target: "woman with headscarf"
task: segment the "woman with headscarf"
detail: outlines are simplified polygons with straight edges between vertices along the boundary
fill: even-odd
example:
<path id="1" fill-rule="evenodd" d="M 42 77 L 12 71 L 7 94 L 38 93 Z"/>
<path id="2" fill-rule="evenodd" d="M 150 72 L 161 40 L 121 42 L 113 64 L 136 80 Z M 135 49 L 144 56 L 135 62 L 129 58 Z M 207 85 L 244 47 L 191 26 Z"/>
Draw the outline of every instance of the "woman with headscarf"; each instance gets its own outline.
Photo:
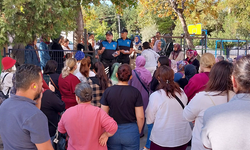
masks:
<path id="1" fill-rule="evenodd" d="M 198 55 L 197 51 L 190 49 L 189 48 L 186 52 L 186 54 L 187 58 L 185 60 L 190 64 L 194 65 L 196 67 L 197 71 L 198 73 L 199 71 L 200 64 L 198 60 L 196 59 Z"/>
<path id="2" fill-rule="evenodd" d="M 50 55 L 48 50 L 49 50 L 48 46 L 50 43 L 50 38 L 46 36 L 43 35 L 42 37 L 41 35 L 39 47 L 39 51 L 38 51 L 39 53 L 41 66 L 43 69 L 46 65 L 47 61 L 51 60 L 50 59 Z"/>
<path id="3" fill-rule="evenodd" d="M 174 81 L 177 82 L 184 76 L 184 68 L 188 63 L 189 62 L 183 60 L 178 62 L 177 63 L 176 67 L 177 65 L 177 71 L 174 75 Z"/>
<path id="4" fill-rule="evenodd" d="M 184 51 L 183 53 L 180 45 L 176 43 L 174 46 L 174 51 L 172 51 L 169 57 L 170 60 L 180 61 L 184 59 Z"/>
<path id="5" fill-rule="evenodd" d="M 157 40 L 155 43 L 154 48 L 153 46 L 153 50 L 157 53 L 158 53 L 162 50 L 161 45 L 162 44 L 161 40 Z"/>
<path id="6" fill-rule="evenodd" d="M 184 89 L 184 88 L 188 83 L 191 78 L 197 73 L 196 67 L 194 65 L 190 64 L 189 64 L 185 66 L 184 69 L 185 75 L 178 81 L 177 82 L 182 89 Z"/>
<path id="7" fill-rule="evenodd" d="M 139 35 L 136 35 L 133 43 L 133 48 L 137 54 L 137 55 L 140 54 L 141 54 L 142 49 L 142 45 L 141 40 Z"/>

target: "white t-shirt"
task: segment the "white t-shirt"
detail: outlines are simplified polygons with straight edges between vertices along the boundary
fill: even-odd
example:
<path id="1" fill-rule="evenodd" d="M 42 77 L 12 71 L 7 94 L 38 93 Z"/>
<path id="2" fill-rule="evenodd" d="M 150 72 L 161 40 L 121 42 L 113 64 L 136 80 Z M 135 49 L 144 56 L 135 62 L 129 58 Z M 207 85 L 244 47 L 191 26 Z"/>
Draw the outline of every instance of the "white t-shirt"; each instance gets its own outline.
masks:
<path id="1" fill-rule="evenodd" d="M 156 144 L 163 147 L 177 147 L 185 144 L 189 142 L 191 138 L 191 128 L 189 122 L 184 119 L 182 113 L 183 115 L 183 109 L 179 102 L 174 98 L 172 96 L 171 98 L 167 97 L 166 93 L 165 91 L 161 89 L 151 94 L 149 98 L 149 103 L 146 110 L 146 118 L 147 124 L 151 124 L 154 123 L 151 134 L 150 139 L 152 141 Z M 182 91 L 181 95 L 177 93 L 176 92 L 177 97 L 181 100 L 184 105 L 184 107 L 187 103 L 188 99 L 185 93 Z"/>
<path id="2" fill-rule="evenodd" d="M 183 112 L 183 115 L 186 120 L 191 121 L 189 122 L 195 121 L 195 122 L 192 135 L 192 145 L 191 149 L 194 150 L 206 150 L 208 149 L 204 148 L 200 135 L 202 126 L 203 126 L 203 119 L 204 113 L 208 108 L 213 106 L 222 104 L 227 103 L 227 94 L 225 93 L 226 94 L 216 95 L 220 93 L 218 92 L 207 92 L 203 91 L 198 93 L 193 97 L 189 103 L 185 108 Z M 236 94 L 232 91 L 230 91 L 229 94 L 229 100 Z M 217 96 L 212 96 L 215 95 Z"/>
<path id="3" fill-rule="evenodd" d="M 5 95 L 8 94 L 9 96 L 8 90 L 9 90 L 10 93 L 10 90 L 8 89 L 12 88 L 13 86 L 12 77 L 13 79 L 13 73 L 4 72 L 2 72 L 1 75 L 1 84 L 2 82 L 1 87 L 2 91 Z M 8 73 L 8 74 L 5 78 L 2 84 L 3 77 L 7 74 Z"/>
<path id="4" fill-rule="evenodd" d="M 156 67 L 157 65 L 157 61 L 160 56 L 156 52 L 151 49 L 146 49 L 142 51 L 141 55 L 146 59 L 146 63 L 144 67 L 147 68 L 152 67 Z"/>
<path id="5" fill-rule="evenodd" d="M 87 78 L 83 75 L 82 76 L 81 72 L 78 72 L 75 76 L 82 82 L 87 82 Z M 89 73 L 89 77 L 95 77 L 96 74 L 92 71 L 90 69 Z"/>
<path id="6" fill-rule="evenodd" d="M 76 75 L 80 70 L 80 68 L 81 62 L 77 62 L 77 68 L 74 72 L 73 74 Z"/>

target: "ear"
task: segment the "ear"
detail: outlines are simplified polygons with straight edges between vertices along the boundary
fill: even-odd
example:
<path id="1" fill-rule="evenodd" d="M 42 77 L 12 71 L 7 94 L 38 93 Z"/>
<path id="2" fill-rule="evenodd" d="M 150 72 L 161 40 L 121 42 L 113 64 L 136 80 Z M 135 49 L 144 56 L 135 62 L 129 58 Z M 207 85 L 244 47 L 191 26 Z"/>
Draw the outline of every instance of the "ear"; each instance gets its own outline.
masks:
<path id="1" fill-rule="evenodd" d="M 131 75 L 129 79 L 130 80 L 131 80 L 133 76 Z"/>
<path id="2" fill-rule="evenodd" d="M 76 97 L 76 101 L 79 105 L 80 101 L 80 99 L 77 95 Z"/>
<path id="3" fill-rule="evenodd" d="M 231 78 L 233 86 L 233 89 L 236 94 L 238 91 L 238 86 L 234 76 L 232 74 Z"/>
<path id="4" fill-rule="evenodd" d="M 35 82 L 31 84 L 30 88 L 33 90 L 37 90 L 38 86 L 37 83 L 36 84 Z"/>

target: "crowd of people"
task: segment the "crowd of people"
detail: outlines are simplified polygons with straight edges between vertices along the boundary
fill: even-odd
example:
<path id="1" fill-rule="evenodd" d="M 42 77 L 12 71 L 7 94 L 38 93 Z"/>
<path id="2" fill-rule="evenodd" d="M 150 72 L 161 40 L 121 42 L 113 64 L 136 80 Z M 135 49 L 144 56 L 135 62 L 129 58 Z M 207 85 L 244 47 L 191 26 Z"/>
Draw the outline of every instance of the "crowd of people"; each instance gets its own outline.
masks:
<path id="1" fill-rule="evenodd" d="M 247 150 L 250 146 L 247 141 L 250 137 L 248 130 L 250 107 L 250 86 L 250 55 L 240 56 L 234 61 L 224 60 L 221 56 L 216 58 L 210 53 L 204 53 L 198 61 L 198 54 L 195 50 L 189 49 L 185 52 L 181 49 L 181 45 L 161 36 L 159 32 L 148 42 L 141 42 L 140 36 L 135 36 L 134 41 L 127 38 L 128 30 L 122 29 L 121 38 L 116 41 L 113 40 L 113 35 L 111 31 L 106 32 L 106 40 L 99 42 L 101 46 L 95 47 L 94 35 L 90 34 L 88 49 L 87 53 L 83 53 L 85 48 L 81 43 L 77 46 L 79 50 L 75 53 L 69 52 L 68 41 L 61 37 L 54 40 L 51 46 L 48 37 L 43 36 L 39 48 L 39 52 L 27 50 L 35 47 L 35 43 L 27 45 L 25 52 L 25 58 L 22 65 L 16 57 L 6 57 L 2 59 L 3 70 L 1 74 L 1 87 L 0 96 L 1 100 L 0 113 L 0 133 L 3 143 L 4 149 L 9 150 L 29 149 L 48 150 L 58 149 L 81 150 L 140 150 L 140 138 L 144 136 L 147 131 L 147 141 L 142 150 L 185 150 L 190 142 L 192 150 L 203 150 L 207 149 L 220 150 Z M 56 50 L 60 48 L 65 49 L 65 53 L 61 51 L 41 51 L 51 47 Z M 97 48 L 96 57 L 89 51 L 93 51 Z M 144 130 L 146 126 L 148 130 Z"/>

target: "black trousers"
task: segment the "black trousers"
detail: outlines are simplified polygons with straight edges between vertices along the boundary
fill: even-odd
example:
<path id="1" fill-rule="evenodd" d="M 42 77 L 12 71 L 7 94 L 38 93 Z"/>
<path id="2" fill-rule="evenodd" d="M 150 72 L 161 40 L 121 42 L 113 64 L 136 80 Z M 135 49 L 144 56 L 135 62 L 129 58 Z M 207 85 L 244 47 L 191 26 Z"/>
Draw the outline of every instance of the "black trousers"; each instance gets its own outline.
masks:
<path id="1" fill-rule="evenodd" d="M 111 77 L 112 73 L 112 69 L 111 69 L 113 64 L 117 62 L 117 60 L 115 59 L 109 60 L 105 59 L 101 59 L 102 64 L 103 63 L 105 70 L 108 66 L 108 76 Z"/>

